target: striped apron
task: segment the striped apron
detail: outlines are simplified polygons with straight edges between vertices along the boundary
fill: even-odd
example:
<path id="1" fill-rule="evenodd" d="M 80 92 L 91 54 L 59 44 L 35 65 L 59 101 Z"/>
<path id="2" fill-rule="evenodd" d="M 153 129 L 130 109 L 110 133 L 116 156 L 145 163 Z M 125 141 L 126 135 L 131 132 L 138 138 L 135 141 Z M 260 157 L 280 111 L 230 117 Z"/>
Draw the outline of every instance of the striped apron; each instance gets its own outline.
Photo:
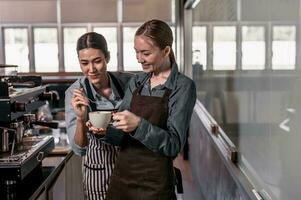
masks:
<path id="1" fill-rule="evenodd" d="M 83 180 L 84 184 L 85 198 L 91 200 L 104 200 L 106 196 L 106 192 L 108 188 L 109 179 L 112 173 L 117 155 L 117 151 L 118 151 L 117 147 L 107 144 L 102 142 L 93 135 L 89 133 L 89 143 L 86 154 L 84 157 L 83 168 L 84 179 Z"/>
<path id="2" fill-rule="evenodd" d="M 88 140 L 89 142 L 87 148 L 86 154 L 83 159 L 83 182 L 85 195 L 85 199 L 92 200 L 105 200 L 106 194 L 108 187 L 109 179 L 112 173 L 117 155 L 118 147 L 108 144 L 103 143 L 98 137 L 98 136 L 88 132 Z M 87 91 L 88 98 L 95 102 L 95 98 L 94 98 L 88 79 L 86 79 L 85 84 Z M 92 111 L 98 110 L 96 104 L 91 102 L 90 105 Z M 118 92 L 123 96 L 123 91 L 117 87 Z M 115 86 L 119 86 L 115 79 L 112 79 L 115 85 Z"/>

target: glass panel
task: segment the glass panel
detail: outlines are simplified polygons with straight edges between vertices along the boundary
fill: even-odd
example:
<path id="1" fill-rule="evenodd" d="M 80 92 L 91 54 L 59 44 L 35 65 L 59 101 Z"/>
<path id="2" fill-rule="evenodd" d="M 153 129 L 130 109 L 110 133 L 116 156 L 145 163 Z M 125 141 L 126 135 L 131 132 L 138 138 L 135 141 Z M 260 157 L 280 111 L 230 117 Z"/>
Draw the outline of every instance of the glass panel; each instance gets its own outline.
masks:
<path id="1" fill-rule="evenodd" d="M 132 28 L 134 27 L 128 27 L 123 29 L 123 41 L 124 39 L 123 47 L 123 52 L 124 70 L 127 71 L 140 71 L 142 70 L 141 67 L 136 58 L 136 54 L 134 48 L 134 36 L 136 31 L 138 27 Z"/>
<path id="2" fill-rule="evenodd" d="M 55 28 L 34 28 L 34 44 L 35 62 L 35 66 L 36 72 L 58 72 L 58 52 L 57 29 Z"/>
<path id="3" fill-rule="evenodd" d="M 63 23 L 81 22 L 85 23 L 98 22 L 117 22 L 117 0 L 65 0 L 61 0 L 62 20 Z"/>
<path id="4" fill-rule="evenodd" d="M 213 30 L 214 31 L 213 52 L 214 52 L 213 57 L 213 69 L 216 70 L 234 70 L 236 65 L 236 28 L 232 26 L 215 26 Z"/>
<path id="5" fill-rule="evenodd" d="M 108 50 L 110 51 L 110 60 L 108 64 L 108 70 L 111 71 L 117 71 L 118 59 L 117 54 L 117 31 L 115 27 L 95 27 L 94 30 L 96 32 L 102 34 L 105 38 L 107 42 L 108 46 Z"/>
<path id="6" fill-rule="evenodd" d="M 172 14 L 171 15 L 172 8 L 171 4 L 172 0 L 163 0 L 165 1 L 159 0 L 123 0 L 123 20 L 126 22 L 143 22 L 154 18 L 159 19 L 160 19 L 167 22 L 171 22 L 171 18 Z"/>
<path id="7" fill-rule="evenodd" d="M 56 0 L 45 0 L 41 1 L 33 0 L 0 0 L 0 22 L 7 23 L 35 23 L 56 22 L 57 20 L 57 15 Z"/>
<path id="8" fill-rule="evenodd" d="M 288 70 L 295 69 L 296 49 L 296 27 L 294 26 L 274 26 L 273 29 L 273 38 L 272 49 L 273 53 L 272 62 L 272 68 L 276 70 Z"/>
<path id="9" fill-rule="evenodd" d="M 261 70 L 265 68 L 265 48 L 264 31 L 264 27 L 256 26 L 243 26 L 242 29 L 242 69 L 249 70 Z"/>
<path id="10" fill-rule="evenodd" d="M 207 60 L 207 52 L 206 33 L 206 27 L 202 26 L 193 26 L 192 29 L 192 54 L 193 52 L 192 59 L 192 63 L 195 64 L 200 64 L 202 65 L 202 69 L 206 70 Z"/>
<path id="11" fill-rule="evenodd" d="M 273 0 L 262 1 L 256 0 L 248 15 L 248 19 L 255 19 L 259 21 L 258 25 L 242 25 L 242 49 L 243 53 L 242 64 L 242 69 L 263 69 L 265 60 L 272 64 L 272 69 L 262 70 L 250 70 L 216 71 L 215 69 L 228 68 L 233 68 L 235 61 L 236 45 L 235 28 L 218 24 L 214 22 L 207 23 L 213 26 L 213 33 L 208 38 L 213 38 L 214 56 L 213 60 L 214 64 L 214 70 L 206 71 L 202 74 L 192 73 L 197 89 L 198 98 L 210 114 L 218 123 L 221 128 L 235 145 L 238 152 L 237 167 L 244 173 L 254 189 L 265 199 L 281 200 L 286 199 L 300 199 L 301 193 L 300 187 L 301 183 L 301 161 L 299 157 L 301 150 L 301 136 L 300 132 L 301 124 L 301 76 L 300 66 L 296 62 L 296 49 L 300 49 L 298 20 L 290 25 L 282 25 L 278 24 L 286 19 L 291 19 L 291 11 L 288 7 L 295 6 L 294 10 L 299 8 L 300 1 L 289 1 Z M 278 25 L 270 26 L 271 22 L 261 21 L 262 15 L 266 19 L 277 16 Z M 273 53 L 272 59 L 265 54 L 265 45 L 272 49 Z M 220 9 L 221 4 L 211 4 L 212 7 L 205 7 L 210 10 Z M 206 186 L 199 184 L 200 190 L 204 191 L 205 197 L 208 190 Z M 192 175 L 199 179 L 204 177 L 192 170 Z M 210 150 L 205 147 L 199 151 L 205 155 Z M 204 162 L 209 163 L 216 158 L 205 158 Z M 273 5 L 277 6 L 283 12 L 275 12 Z M 272 38 L 266 37 L 265 33 L 272 33 Z M 199 162 L 197 158 L 190 157 L 191 161 Z M 236 199 L 238 192 L 228 199 Z M 261 15 L 255 16 L 259 13 L 254 11 L 259 8 Z M 267 2 L 270 6 L 260 7 Z M 242 1 L 252 5 L 251 1 Z M 243 9 L 249 9 L 249 7 L 243 5 Z M 200 171 L 204 174 L 209 171 Z M 199 140 L 194 143 L 199 145 Z M 201 19 L 195 19 L 192 23 L 196 21 Z"/>
<path id="12" fill-rule="evenodd" d="M 29 63 L 28 56 L 29 52 L 28 47 L 28 37 L 27 28 L 7 28 L 5 29 L 4 30 L 4 35 L 5 41 L 4 39 L 5 45 L 5 58 L 6 64 L 18 65 L 19 66 L 17 70 L 19 72 L 29 72 Z"/>
<path id="13" fill-rule="evenodd" d="M 79 72 L 81 71 L 76 50 L 76 46 L 78 38 L 83 34 L 87 32 L 87 29 L 85 28 L 80 28 L 76 27 L 78 28 L 64 28 L 64 55 L 65 71 L 68 72 Z"/>

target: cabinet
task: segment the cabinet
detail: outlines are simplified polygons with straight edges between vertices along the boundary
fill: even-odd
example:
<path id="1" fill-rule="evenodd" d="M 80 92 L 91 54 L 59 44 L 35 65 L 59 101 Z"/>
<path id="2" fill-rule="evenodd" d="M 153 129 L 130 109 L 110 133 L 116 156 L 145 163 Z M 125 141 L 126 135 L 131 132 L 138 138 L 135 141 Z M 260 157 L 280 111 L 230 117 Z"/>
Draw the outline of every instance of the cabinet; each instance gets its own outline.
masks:
<path id="1" fill-rule="evenodd" d="M 67 191 L 66 192 L 67 178 L 66 167 L 64 167 L 61 171 L 56 179 L 53 183 L 48 190 L 48 200 L 64 200 L 66 199 L 66 195 Z"/>
<path id="2" fill-rule="evenodd" d="M 43 165 L 48 167 L 53 165 L 54 169 L 53 172 L 49 175 L 44 191 L 40 193 L 40 195 L 35 199 L 42 200 L 80 200 L 84 199 L 83 187 L 82 180 L 82 158 L 71 153 L 64 157 L 62 156 L 48 157 L 43 160 Z"/>
<path id="3" fill-rule="evenodd" d="M 83 183 L 82 185 L 83 180 L 82 175 L 82 158 L 79 156 L 73 155 L 66 164 L 66 189 L 66 194 L 67 200 L 80 200 L 84 199 L 83 188 Z"/>

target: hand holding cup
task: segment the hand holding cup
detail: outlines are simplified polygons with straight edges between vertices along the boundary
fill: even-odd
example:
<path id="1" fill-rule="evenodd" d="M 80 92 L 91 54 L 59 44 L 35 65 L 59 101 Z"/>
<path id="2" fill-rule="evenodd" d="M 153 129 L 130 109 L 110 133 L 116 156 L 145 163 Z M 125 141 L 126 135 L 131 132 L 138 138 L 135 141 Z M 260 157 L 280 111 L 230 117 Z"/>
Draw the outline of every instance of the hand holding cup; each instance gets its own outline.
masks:
<path id="1" fill-rule="evenodd" d="M 93 112 L 89 112 L 89 120 L 86 124 L 90 131 L 91 131 L 95 134 L 101 134 L 101 135 L 105 134 L 106 129 L 107 127 L 110 123 L 112 119 L 112 112 L 110 111 L 95 111 Z"/>

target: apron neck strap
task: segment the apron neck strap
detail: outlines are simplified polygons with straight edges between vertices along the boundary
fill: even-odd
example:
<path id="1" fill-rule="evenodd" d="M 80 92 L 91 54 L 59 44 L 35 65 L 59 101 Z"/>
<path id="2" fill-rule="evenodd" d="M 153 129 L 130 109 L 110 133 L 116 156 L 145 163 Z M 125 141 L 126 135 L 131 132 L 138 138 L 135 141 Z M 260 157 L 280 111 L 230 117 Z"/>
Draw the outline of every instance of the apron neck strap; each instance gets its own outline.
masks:
<path id="1" fill-rule="evenodd" d="M 119 94 L 122 100 L 124 96 L 124 92 L 119 82 L 116 77 L 115 77 L 113 73 L 109 72 L 107 72 L 109 75 L 111 79 Z M 112 89 L 112 86 L 111 87 Z"/>
<path id="2" fill-rule="evenodd" d="M 145 77 L 141 82 L 139 86 L 138 86 L 134 92 L 135 95 L 140 94 L 142 90 L 142 89 L 146 82 L 150 79 L 151 73 L 148 73 Z"/>
<path id="3" fill-rule="evenodd" d="M 165 91 L 165 92 L 162 98 L 165 99 L 169 99 L 169 97 L 172 92 L 172 90 L 167 88 Z"/>

